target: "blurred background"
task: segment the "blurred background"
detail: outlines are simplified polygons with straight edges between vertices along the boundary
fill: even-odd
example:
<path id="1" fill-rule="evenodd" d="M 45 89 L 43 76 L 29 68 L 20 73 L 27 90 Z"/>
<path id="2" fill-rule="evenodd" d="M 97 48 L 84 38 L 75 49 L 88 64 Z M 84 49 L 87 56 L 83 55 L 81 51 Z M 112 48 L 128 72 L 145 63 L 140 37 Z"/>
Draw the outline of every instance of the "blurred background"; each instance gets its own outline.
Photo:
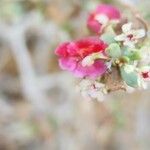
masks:
<path id="1" fill-rule="evenodd" d="M 130 12 L 124 8 L 123 5 L 129 5 L 139 10 L 147 21 L 150 21 L 150 0 L 72 0 L 0 0 L 0 150 L 150 150 L 150 94 L 149 89 L 145 91 L 139 91 L 129 94 L 121 92 L 114 93 L 107 96 L 105 102 L 89 101 L 81 97 L 76 90 L 76 79 L 70 74 L 59 69 L 56 56 L 54 55 L 54 51 L 58 44 L 65 41 L 82 37 L 89 34 L 86 25 L 86 19 L 89 12 L 98 4 L 103 2 L 108 3 L 113 3 L 126 13 Z"/>

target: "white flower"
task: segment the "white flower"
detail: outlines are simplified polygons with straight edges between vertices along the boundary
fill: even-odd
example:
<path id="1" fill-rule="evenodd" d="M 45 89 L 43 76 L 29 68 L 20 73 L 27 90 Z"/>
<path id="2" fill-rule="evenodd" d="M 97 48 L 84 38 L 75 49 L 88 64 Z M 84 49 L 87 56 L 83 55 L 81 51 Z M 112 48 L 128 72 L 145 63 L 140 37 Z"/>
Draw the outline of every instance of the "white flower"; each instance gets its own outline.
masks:
<path id="1" fill-rule="evenodd" d="M 147 89 L 148 85 L 147 86 L 147 81 L 150 81 L 150 66 L 142 66 L 144 67 L 136 68 L 138 75 L 138 84 L 139 88 L 146 89 Z"/>
<path id="2" fill-rule="evenodd" d="M 143 78 L 143 77 L 139 75 L 138 80 L 138 82 L 139 88 L 146 89 L 147 89 L 147 84 Z"/>
<path id="3" fill-rule="evenodd" d="M 103 101 L 105 92 L 104 88 L 104 84 L 98 82 L 94 80 L 87 79 L 83 79 L 79 84 L 78 88 L 81 93 L 82 96 L 89 99 L 97 99 L 99 101 Z"/>
<path id="4" fill-rule="evenodd" d="M 136 43 L 137 43 L 139 39 L 144 37 L 145 35 L 146 34 L 144 29 L 142 29 L 136 30 L 132 29 L 132 23 L 126 23 L 128 24 L 124 24 L 122 27 L 122 29 L 123 33 L 115 37 L 115 40 L 118 41 L 123 41 L 123 43 L 124 45 L 129 47 L 134 48 Z"/>
<path id="5" fill-rule="evenodd" d="M 136 68 L 136 70 L 138 74 L 138 79 L 137 77 L 138 81 L 138 87 L 141 89 L 147 89 L 147 83 L 145 79 L 143 77 L 141 70 L 141 68 Z"/>

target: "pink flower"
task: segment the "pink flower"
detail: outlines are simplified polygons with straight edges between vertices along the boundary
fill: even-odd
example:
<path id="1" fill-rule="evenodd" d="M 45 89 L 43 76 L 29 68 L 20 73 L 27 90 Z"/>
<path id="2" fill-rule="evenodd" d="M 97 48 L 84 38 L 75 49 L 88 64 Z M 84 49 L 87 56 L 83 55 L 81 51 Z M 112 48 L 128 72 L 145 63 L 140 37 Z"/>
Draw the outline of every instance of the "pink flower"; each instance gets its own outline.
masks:
<path id="1" fill-rule="evenodd" d="M 64 70 L 67 70 L 73 73 L 75 76 L 80 77 L 96 77 L 101 75 L 105 72 L 107 68 L 105 64 L 104 65 L 104 60 L 102 60 L 98 59 L 94 61 L 94 63 L 89 66 L 84 66 L 82 65 L 82 61 L 85 57 L 90 55 L 94 53 L 101 53 L 105 55 L 105 49 L 107 46 L 106 44 L 97 37 L 89 37 L 76 41 L 70 42 L 66 42 L 60 45 L 55 51 L 56 55 L 60 56 L 59 57 L 59 63 L 60 67 Z"/>
<path id="2" fill-rule="evenodd" d="M 119 10 L 115 7 L 111 5 L 105 4 L 100 4 L 102 5 L 98 5 L 96 9 L 89 15 L 87 22 L 87 26 L 93 31 L 97 33 L 101 33 L 100 32 L 103 26 L 105 26 L 108 22 L 108 21 L 112 20 L 116 20 L 120 19 L 121 16 Z"/>

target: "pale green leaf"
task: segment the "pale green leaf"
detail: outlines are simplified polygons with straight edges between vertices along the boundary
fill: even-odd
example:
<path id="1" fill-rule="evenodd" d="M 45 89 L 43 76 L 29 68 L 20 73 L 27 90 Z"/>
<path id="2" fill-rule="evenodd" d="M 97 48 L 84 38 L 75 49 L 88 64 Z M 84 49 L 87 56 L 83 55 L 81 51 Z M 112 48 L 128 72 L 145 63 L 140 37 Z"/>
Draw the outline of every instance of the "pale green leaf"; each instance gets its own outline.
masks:
<path id="1" fill-rule="evenodd" d="M 107 33 L 108 34 L 104 34 L 101 36 L 101 40 L 102 40 L 108 44 L 114 43 L 115 42 L 114 37 L 114 35 Z"/>
<path id="2" fill-rule="evenodd" d="M 125 81 L 127 85 L 133 87 L 137 87 L 138 85 L 138 74 L 135 72 L 134 71 L 130 72 L 126 72 L 124 68 L 125 67 L 121 67 L 120 72 L 121 70 L 121 75 L 124 81 Z"/>
<path id="3" fill-rule="evenodd" d="M 121 51 L 120 46 L 116 43 L 112 43 L 112 45 L 111 43 L 107 49 L 107 51 L 108 55 L 112 57 L 113 58 L 117 58 L 121 56 Z"/>

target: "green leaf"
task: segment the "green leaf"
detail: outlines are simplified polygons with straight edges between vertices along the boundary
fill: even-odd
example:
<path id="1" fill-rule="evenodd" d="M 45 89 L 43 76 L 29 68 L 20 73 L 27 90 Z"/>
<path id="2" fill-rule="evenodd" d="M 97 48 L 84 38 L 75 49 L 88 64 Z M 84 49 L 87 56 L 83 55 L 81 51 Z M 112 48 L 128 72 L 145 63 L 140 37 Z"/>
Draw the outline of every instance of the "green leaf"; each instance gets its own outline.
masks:
<path id="1" fill-rule="evenodd" d="M 121 56 L 121 51 L 120 46 L 116 43 L 112 43 L 112 45 L 111 43 L 107 49 L 108 55 L 112 57 L 113 58 L 117 58 Z"/>
<path id="2" fill-rule="evenodd" d="M 115 42 L 114 37 L 114 35 L 107 33 L 105 35 L 104 33 L 101 37 L 102 40 L 108 44 L 114 43 Z"/>
<path id="3" fill-rule="evenodd" d="M 141 58 L 141 53 L 138 51 L 133 51 L 129 54 L 128 58 L 129 56 L 130 60 L 134 61 L 135 60 L 140 60 Z"/>
<path id="4" fill-rule="evenodd" d="M 131 61 L 138 60 L 142 59 L 141 58 L 141 51 L 138 49 L 131 49 L 133 50 L 129 49 L 125 48 L 127 49 L 124 49 L 124 55 L 128 57 Z"/>
<path id="5" fill-rule="evenodd" d="M 138 74 L 135 72 L 134 71 L 128 72 L 125 70 L 125 67 L 121 67 L 120 69 L 121 73 L 121 75 L 123 79 L 126 83 L 128 85 L 132 87 L 137 87 L 138 85 Z"/>

